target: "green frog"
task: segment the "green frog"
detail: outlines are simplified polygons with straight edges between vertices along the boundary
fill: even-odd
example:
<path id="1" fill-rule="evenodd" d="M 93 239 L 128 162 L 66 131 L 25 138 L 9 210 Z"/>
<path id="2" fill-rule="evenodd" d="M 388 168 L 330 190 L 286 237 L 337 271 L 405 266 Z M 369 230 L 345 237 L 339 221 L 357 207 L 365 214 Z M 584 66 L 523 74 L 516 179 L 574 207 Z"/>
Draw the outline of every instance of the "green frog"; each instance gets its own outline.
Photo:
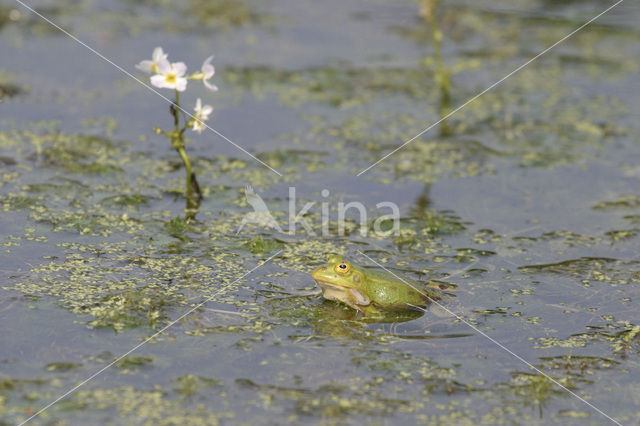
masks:
<path id="1" fill-rule="evenodd" d="M 407 280 L 402 280 L 390 273 L 383 270 L 375 270 L 357 265 L 345 260 L 340 256 L 333 256 L 328 259 L 329 265 L 318 268 L 311 273 L 312 277 L 321 288 L 324 298 L 344 303 L 349 306 L 368 315 L 380 314 L 385 311 L 395 311 L 420 308 L 424 309 L 428 303 L 434 300 L 440 300 L 445 293 L 439 290 L 449 287 L 442 284 L 431 284 L 427 286 Z"/>

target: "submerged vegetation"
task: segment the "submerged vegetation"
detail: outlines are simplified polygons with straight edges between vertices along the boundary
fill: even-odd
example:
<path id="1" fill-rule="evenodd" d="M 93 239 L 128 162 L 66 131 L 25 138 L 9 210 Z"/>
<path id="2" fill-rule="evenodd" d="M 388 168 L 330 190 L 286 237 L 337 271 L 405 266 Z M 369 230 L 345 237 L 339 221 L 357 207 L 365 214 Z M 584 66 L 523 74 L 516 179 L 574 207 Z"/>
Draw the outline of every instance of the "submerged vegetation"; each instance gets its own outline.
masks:
<path id="1" fill-rule="evenodd" d="M 90 59 L 66 52 L 50 27 L 22 9 L 0 7 L 1 45 L 19 51 L 1 79 L 0 158 L 1 260 L 0 319 L 3 323 L 0 353 L 0 424 L 20 422 L 151 335 L 150 341 L 117 362 L 99 378 L 42 413 L 43 423 L 96 422 L 214 424 L 222 422 L 493 424 L 602 422 L 602 416 L 549 380 L 547 375 L 625 424 L 636 420 L 640 333 L 635 306 L 640 286 L 638 164 L 637 99 L 627 95 L 640 66 L 636 52 L 640 33 L 624 21 L 626 12 L 637 21 L 632 9 L 586 28 L 559 49 L 530 65 L 362 175 L 357 174 L 598 12 L 593 4 L 530 1 L 506 7 L 489 2 L 466 4 L 447 1 L 344 3 L 327 18 L 318 2 L 293 7 L 291 2 L 209 1 L 121 0 L 106 11 L 91 3 L 65 2 L 36 9 L 98 47 L 111 42 L 111 55 L 131 50 L 131 33 L 146 45 L 169 33 L 168 44 L 184 43 L 186 59 L 220 51 L 217 74 L 225 85 L 216 108 L 224 133 L 284 175 L 282 179 L 209 132 L 206 143 L 192 144 L 185 162 L 185 132 L 202 124 L 183 116 L 177 106 L 197 101 L 182 92 L 170 111 L 169 147 L 147 131 L 166 110 L 152 94 L 148 103 L 129 80 L 114 81 L 109 69 L 94 68 Z M 368 320 L 347 307 L 324 299 L 308 273 L 325 263 L 329 252 L 372 266 L 367 257 L 415 282 L 457 283 L 456 295 L 444 305 L 459 317 L 432 306 L 420 317 Z M 330 235 L 289 234 L 266 227 L 239 227 L 250 208 L 243 189 L 248 183 L 257 189 L 279 225 L 286 229 L 287 187 L 299 188 L 296 212 L 307 202 L 328 203 Z M 387 199 L 398 203 L 402 213 L 399 234 L 386 238 L 358 233 L 360 224 L 351 219 L 340 234 L 333 205 L 354 200 L 373 206 Z M 62 58 L 45 79 L 21 52 L 54 52 Z M 474 326 L 544 372 L 535 372 L 469 327 Z M 92 74 L 90 86 L 62 65 L 72 58 Z M 322 224 L 318 206 L 303 216 L 316 227 Z M 203 65 L 199 80 L 212 77 Z M 208 111 L 200 101 L 200 119 Z"/>

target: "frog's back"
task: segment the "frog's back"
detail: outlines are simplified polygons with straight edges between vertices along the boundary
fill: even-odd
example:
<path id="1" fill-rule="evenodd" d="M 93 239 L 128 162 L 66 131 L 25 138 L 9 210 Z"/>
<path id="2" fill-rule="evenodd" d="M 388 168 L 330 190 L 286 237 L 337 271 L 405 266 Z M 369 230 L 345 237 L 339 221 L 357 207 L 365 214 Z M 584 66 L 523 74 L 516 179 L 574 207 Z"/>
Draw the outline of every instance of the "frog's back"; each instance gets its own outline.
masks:
<path id="1" fill-rule="evenodd" d="M 441 297 L 432 290 L 427 289 L 423 284 L 406 279 L 406 283 L 393 274 L 383 270 L 364 268 L 366 270 L 367 284 L 367 292 L 371 300 L 378 305 L 390 308 L 405 309 L 411 305 L 415 306 L 424 307 L 430 298 L 438 299 Z"/>

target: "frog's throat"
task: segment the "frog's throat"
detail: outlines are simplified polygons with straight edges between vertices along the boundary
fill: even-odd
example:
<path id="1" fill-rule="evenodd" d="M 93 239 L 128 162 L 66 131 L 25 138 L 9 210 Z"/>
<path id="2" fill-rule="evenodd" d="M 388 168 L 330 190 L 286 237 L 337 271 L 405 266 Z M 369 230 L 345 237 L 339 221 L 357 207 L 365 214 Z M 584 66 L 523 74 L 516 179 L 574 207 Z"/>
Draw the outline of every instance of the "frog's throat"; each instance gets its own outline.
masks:
<path id="1" fill-rule="evenodd" d="M 326 281 L 315 279 L 316 283 L 320 286 L 323 292 L 323 296 L 327 299 L 342 302 L 356 309 L 366 306 L 371 305 L 371 300 L 356 289 L 331 283 Z"/>

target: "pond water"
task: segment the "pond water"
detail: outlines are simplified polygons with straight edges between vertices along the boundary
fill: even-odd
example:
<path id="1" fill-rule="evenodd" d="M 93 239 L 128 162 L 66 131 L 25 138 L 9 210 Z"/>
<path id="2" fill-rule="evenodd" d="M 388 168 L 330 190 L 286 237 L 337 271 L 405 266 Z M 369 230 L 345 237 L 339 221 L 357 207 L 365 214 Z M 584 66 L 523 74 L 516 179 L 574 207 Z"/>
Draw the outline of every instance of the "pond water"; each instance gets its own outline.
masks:
<path id="1" fill-rule="evenodd" d="M 0 304 L 0 424 L 210 424 L 220 423 L 527 424 L 640 423 L 640 252 L 640 27 L 640 5 L 627 0 L 372 168 L 368 167 L 614 3 L 597 1 L 545 0 L 444 0 L 432 9 L 410 0 L 338 1 L 246 0 L 34 1 L 26 3 L 113 62 L 108 63 L 15 1 L 2 0 L 0 10 Z M 416 319 L 368 320 L 344 305 L 324 300 L 309 273 L 333 252 L 362 265 L 380 264 L 406 278 L 456 283 L 455 297 L 443 303 L 457 318 L 435 307 Z M 184 169 L 170 143 L 150 129 L 172 125 L 167 102 L 119 70 L 114 63 L 144 80 L 148 78 L 133 67 L 158 46 L 196 71 L 205 57 L 215 53 L 215 94 L 192 81 L 181 100 L 189 110 L 198 97 L 215 107 L 209 125 L 280 173 L 281 177 L 211 131 L 189 133 L 187 147 L 204 196 L 195 221 L 184 221 Z M 295 187 L 297 212 L 313 201 L 305 216 L 312 234 L 298 224 L 295 235 L 251 224 L 236 232 L 251 207 L 245 199 L 245 185 L 252 185 L 284 230 L 288 229 L 290 190 Z M 394 235 L 361 234 L 357 215 L 349 215 L 345 235 L 338 233 L 338 203 L 354 201 L 367 206 L 367 230 L 384 211 L 375 204 L 388 201 L 400 206 L 400 232 Z M 328 232 L 322 233 L 322 202 L 328 211 Z M 434 29 L 442 33 L 441 43 L 434 42 Z"/>

